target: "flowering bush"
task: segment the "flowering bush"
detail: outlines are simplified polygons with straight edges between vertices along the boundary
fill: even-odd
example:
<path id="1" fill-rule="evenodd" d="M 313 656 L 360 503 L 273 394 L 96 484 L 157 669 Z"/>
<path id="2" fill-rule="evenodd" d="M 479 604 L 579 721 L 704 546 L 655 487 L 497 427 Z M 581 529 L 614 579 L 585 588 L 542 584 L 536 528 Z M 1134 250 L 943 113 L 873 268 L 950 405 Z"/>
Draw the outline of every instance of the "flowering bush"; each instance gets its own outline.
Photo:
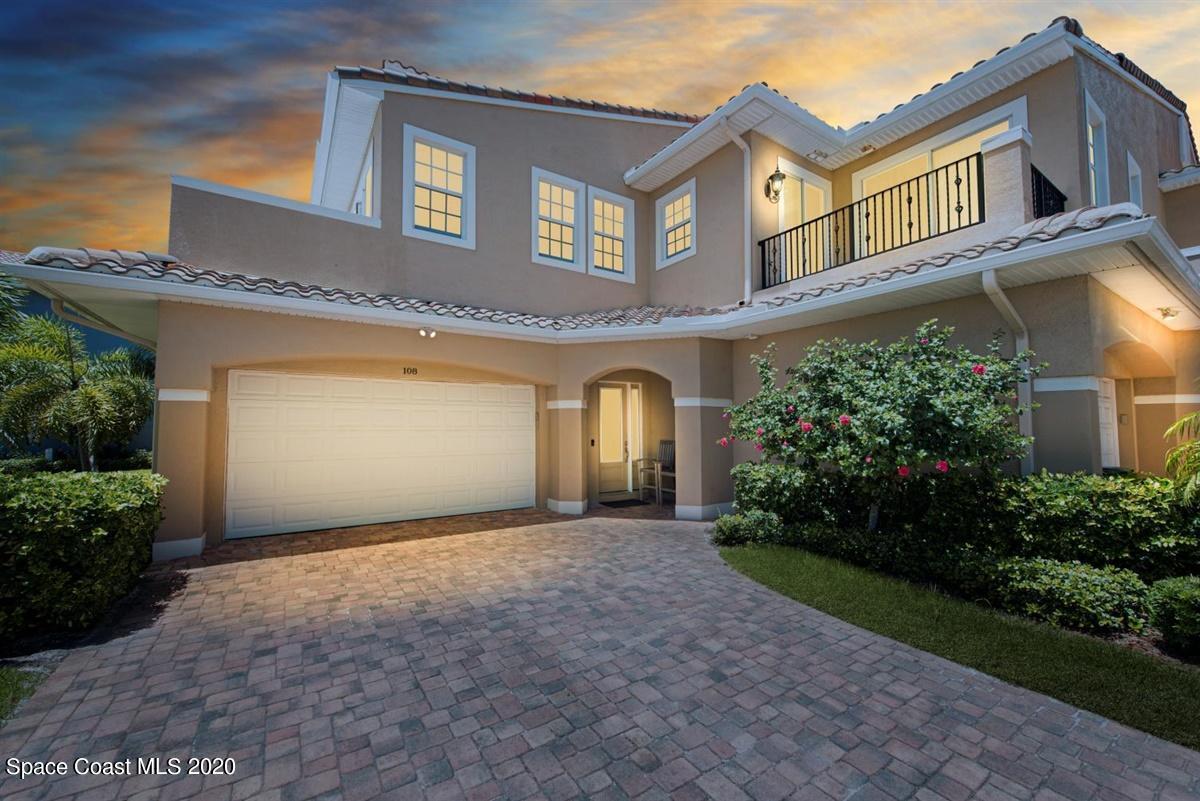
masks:
<path id="1" fill-rule="evenodd" d="M 822 340 L 811 346 L 800 362 L 786 371 L 786 381 L 780 386 L 772 348 L 753 358 L 762 389 L 751 399 L 728 410 L 732 438 L 752 442 L 765 457 L 803 466 L 834 468 L 847 475 L 886 481 L 902 480 L 920 474 L 999 465 L 1024 454 L 1031 440 L 1019 434 L 1013 416 L 1031 411 L 1015 404 L 1017 383 L 1030 380 L 1040 368 L 1028 366 L 1029 352 L 1008 359 L 999 354 L 999 339 L 994 339 L 983 356 L 947 343 L 955 330 L 929 321 L 918 328 L 913 337 L 887 345 Z"/>

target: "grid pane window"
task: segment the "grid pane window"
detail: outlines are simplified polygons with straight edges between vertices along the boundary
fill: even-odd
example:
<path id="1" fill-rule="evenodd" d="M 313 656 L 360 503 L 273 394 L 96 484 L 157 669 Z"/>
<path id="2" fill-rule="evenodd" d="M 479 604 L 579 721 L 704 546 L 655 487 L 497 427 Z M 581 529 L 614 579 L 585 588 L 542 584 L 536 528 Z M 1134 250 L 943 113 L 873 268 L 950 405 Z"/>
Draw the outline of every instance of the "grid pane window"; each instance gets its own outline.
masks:
<path id="1" fill-rule="evenodd" d="M 687 192 L 663 207 L 665 237 L 665 255 L 670 257 L 689 249 L 692 243 L 692 202 L 691 193 Z"/>
<path id="2" fill-rule="evenodd" d="M 414 145 L 414 164 L 413 217 L 415 227 L 461 238 L 463 230 L 463 192 L 464 160 L 463 155 L 418 140 Z"/>
<path id="3" fill-rule="evenodd" d="M 576 190 L 558 185 L 543 179 L 538 181 L 538 255 L 568 262 L 575 261 L 575 217 L 577 198 Z"/>
<path id="4" fill-rule="evenodd" d="M 596 198 L 593 204 L 593 245 L 594 267 L 620 273 L 625 271 L 624 237 L 625 233 L 625 209 L 620 205 Z"/>

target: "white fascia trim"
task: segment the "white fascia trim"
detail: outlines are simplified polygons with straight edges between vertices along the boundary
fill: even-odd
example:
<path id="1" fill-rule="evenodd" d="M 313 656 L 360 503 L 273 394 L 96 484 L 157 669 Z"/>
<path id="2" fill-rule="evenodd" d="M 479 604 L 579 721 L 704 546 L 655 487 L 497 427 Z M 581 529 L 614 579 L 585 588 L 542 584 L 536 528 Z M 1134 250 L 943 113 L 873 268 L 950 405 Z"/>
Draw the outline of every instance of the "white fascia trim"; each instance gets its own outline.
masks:
<path id="1" fill-rule="evenodd" d="M 349 78 L 340 80 L 344 85 L 363 90 L 379 91 L 439 98 L 447 100 L 500 106 L 529 111 L 556 113 L 590 117 L 616 121 L 684 128 L 691 128 L 694 123 L 630 115 L 524 102 L 469 94 L 396 84 L 391 84 L 360 78 Z"/>
<path id="2" fill-rule="evenodd" d="M 152 548 L 152 561 L 162 561 L 192 556 L 200 555 L 204 549 L 205 535 L 189 539 L 154 542 Z"/>
<path id="3" fill-rule="evenodd" d="M 203 402 L 207 402 L 211 399 L 209 390 L 197 389 L 159 388 L 156 398 L 160 401 Z"/>
<path id="4" fill-rule="evenodd" d="M 693 177 L 655 200 L 655 269 L 660 270 L 696 255 L 698 248 L 698 200 L 696 192 L 696 179 Z M 691 198 L 691 244 L 688 248 L 669 257 L 665 256 L 665 239 L 666 229 L 662 211 L 666 205 L 690 192 Z"/>
<path id="5" fill-rule="evenodd" d="M 587 192 L 587 206 L 584 210 L 585 218 L 588 222 L 586 242 L 588 273 L 596 276 L 633 284 L 636 280 L 636 254 L 635 250 L 636 234 L 635 224 L 636 212 L 634 199 L 589 185 Z M 596 266 L 595 261 L 594 232 L 594 200 L 600 200 L 617 205 L 624 209 L 623 257 L 626 270 L 622 273 Z"/>
<path id="6" fill-rule="evenodd" d="M 1192 246 L 1194 247 L 1181 248 L 1180 251 L 1185 258 L 1189 260 L 1200 258 L 1200 246 Z"/>
<path id="7" fill-rule="evenodd" d="M 1169 404 L 1189 404 L 1193 405 L 1200 404 L 1200 394 L 1160 394 L 1158 395 L 1143 395 L 1135 396 L 1133 404 L 1140 405 Z"/>
<path id="8" fill-rule="evenodd" d="M 587 510 L 587 501 L 561 501 L 551 498 L 547 498 L 547 506 L 551 511 L 562 514 L 575 515 L 583 515 Z"/>
<path id="9" fill-rule="evenodd" d="M 1160 177 L 1158 183 L 1159 189 L 1164 192 L 1170 192 L 1200 184 L 1200 166 L 1192 166 L 1181 172 L 1171 174 L 1164 177 Z"/>
<path id="10" fill-rule="evenodd" d="M 319 205 L 323 198 L 330 149 L 332 145 L 332 135 L 338 100 L 340 96 L 340 82 L 336 73 L 332 70 L 327 76 L 321 131 L 316 147 L 310 196 L 310 203 Z"/>
<path id="11" fill-rule="evenodd" d="M 1067 376 L 1061 377 L 1035 378 L 1033 384 L 1034 392 L 1092 391 L 1100 392 L 1100 378 L 1095 376 Z"/>
<path id="12" fill-rule="evenodd" d="M 746 88 L 677 139 L 642 163 L 624 172 L 625 184 L 647 191 L 652 191 L 660 186 L 637 186 L 639 181 L 697 140 L 722 125 L 723 121 L 751 102 L 760 101 L 769 105 L 777 113 L 806 128 L 825 142 L 830 149 L 839 149 L 845 145 L 845 132 L 828 124 L 798 105 L 759 83 L 755 83 Z"/>
<path id="13" fill-rule="evenodd" d="M 1152 251 L 1148 256 L 1166 285 L 1175 287 L 1181 300 L 1200 310 L 1200 279 L 1155 218 L 1146 217 L 1052 240 L 957 263 L 906 277 L 902 282 L 880 282 L 859 288 L 831 293 L 802 303 L 731 311 L 723 314 L 671 319 L 656 325 L 636 325 L 597 329 L 555 330 L 447 317 L 432 318 L 427 314 L 248 292 L 167 281 L 160 281 L 25 264 L 3 263 L 3 270 L 18 277 L 54 284 L 92 286 L 204 304 L 329 319 L 411 328 L 437 326 L 440 332 L 525 341 L 584 343 L 698 337 L 738 338 L 754 332 L 755 326 L 909 288 L 1004 268 L 1046 257 L 1113 243 L 1135 241 Z M 1174 269 L 1158 270 L 1155 254 Z M 1197 303 L 1183 300 L 1196 297 Z"/>
<path id="14" fill-rule="evenodd" d="M 547 402 L 546 406 L 548 410 L 559 410 L 568 409 L 581 410 L 587 408 L 587 400 L 553 400 Z"/>
<path id="15" fill-rule="evenodd" d="M 531 166 L 531 259 L 533 263 L 578 272 L 585 272 L 587 268 L 584 256 L 584 248 L 589 242 L 585 204 L 587 204 L 587 186 L 584 182 L 546 170 L 536 166 Z M 542 181 L 573 192 L 575 196 L 574 215 L 574 222 L 569 223 L 573 232 L 573 259 L 569 261 L 543 255 L 539 251 L 539 224 L 540 220 L 539 205 L 539 184 Z"/>
<path id="16" fill-rule="evenodd" d="M 676 397 L 674 400 L 674 407 L 705 407 L 726 408 L 733 405 L 732 399 L 726 398 L 692 397 Z"/>
<path id="17" fill-rule="evenodd" d="M 171 175 L 172 185 L 284 209 L 379 229 L 381 225 L 380 219 L 367 217 L 349 212 L 280 197 L 259 192 L 220 184 L 187 176 Z"/>
<path id="18" fill-rule="evenodd" d="M 702 521 L 713 520 L 720 516 L 732 513 L 733 507 L 733 502 L 721 502 L 721 503 L 702 505 L 675 505 L 675 516 L 677 520 L 694 521 Z"/>
<path id="19" fill-rule="evenodd" d="M 475 251 L 476 192 L 475 187 L 476 151 L 472 145 L 405 123 L 403 127 L 403 191 L 402 232 L 404 236 Z M 415 144 L 418 140 L 462 155 L 464 166 L 462 202 L 462 237 L 418 228 L 413 218 Z"/>

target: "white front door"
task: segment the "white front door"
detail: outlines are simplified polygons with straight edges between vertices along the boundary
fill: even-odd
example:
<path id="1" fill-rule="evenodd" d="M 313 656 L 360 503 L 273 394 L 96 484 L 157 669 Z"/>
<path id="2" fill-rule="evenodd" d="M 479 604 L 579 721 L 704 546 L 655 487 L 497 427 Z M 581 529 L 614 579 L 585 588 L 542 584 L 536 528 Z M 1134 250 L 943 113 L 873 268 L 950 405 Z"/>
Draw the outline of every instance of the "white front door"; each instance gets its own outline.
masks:
<path id="1" fill-rule="evenodd" d="M 225 518 L 225 538 L 232 538 L 526 507 L 535 505 L 535 398 L 533 386 L 389 380 L 230 370 L 229 383 Z"/>
<path id="2" fill-rule="evenodd" d="M 642 444 L 641 395 L 641 385 L 636 383 L 600 383 L 599 390 L 599 488 L 600 493 L 631 492 L 634 487 L 633 460 L 641 457 Z"/>
<path id="3" fill-rule="evenodd" d="M 1120 468 L 1117 422 L 1117 409 L 1116 404 L 1115 381 L 1111 379 L 1101 378 L 1099 382 L 1099 429 L 1101 452 L 1101 465 L 1105 468 Z"/>

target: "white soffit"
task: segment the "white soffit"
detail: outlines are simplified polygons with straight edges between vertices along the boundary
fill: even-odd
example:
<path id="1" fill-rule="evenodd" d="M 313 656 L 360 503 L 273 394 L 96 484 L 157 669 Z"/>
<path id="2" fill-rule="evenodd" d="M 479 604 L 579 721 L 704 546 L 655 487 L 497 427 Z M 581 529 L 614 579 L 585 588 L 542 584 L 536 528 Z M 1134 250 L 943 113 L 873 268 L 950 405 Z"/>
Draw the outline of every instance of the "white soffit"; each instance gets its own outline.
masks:
<path id="1" fill-rule="evenodd" d="M 1154 319 L 1173 330 L 1200 330 L 1200 317 L 1144 267 L 1139 264 L 1119 269 L 1095 273 L 1095 279 L 1112 291 Z M 1178 314 L 1174 317 L 1164 319 L 1161 309 L 1172 309 Z"/>
<path id="2" fill-rule="evenodd" d="M 702 160 L 729 141 L 717 121 L 727 116 L 734 131 L 740 134 L 752 128 L 803 157 L 820 150 L 827 155 L 812 159 L 816 164 L 833 170 L 917 131 L 1072 56 L 1077 39 L 1058 24 L 981 63 L 874 120 L 859 124 L 848 131 L 830 126 L 794 102 L 758 83 L 750 86 L 674 142 L 625 174 L 626 184 L 643 191 L 653 191 Z M 762 106 L 754 106 L 758 99 L 773 113 L 764 114 Z"/>
<path id="3" fill-rule="evenodd" d="M 363 159 L 374 128 L 375 121 L 383 95 L 381 91 L 370 91 L 339 85 L 337 89 L 336 111 L 328 142 L 321 143 L 326 153 L 322 163 L 323 175 L 319 196 L 312 199 L 320 205 L 341 210 L 348 209 L 356 188 Z"/>

